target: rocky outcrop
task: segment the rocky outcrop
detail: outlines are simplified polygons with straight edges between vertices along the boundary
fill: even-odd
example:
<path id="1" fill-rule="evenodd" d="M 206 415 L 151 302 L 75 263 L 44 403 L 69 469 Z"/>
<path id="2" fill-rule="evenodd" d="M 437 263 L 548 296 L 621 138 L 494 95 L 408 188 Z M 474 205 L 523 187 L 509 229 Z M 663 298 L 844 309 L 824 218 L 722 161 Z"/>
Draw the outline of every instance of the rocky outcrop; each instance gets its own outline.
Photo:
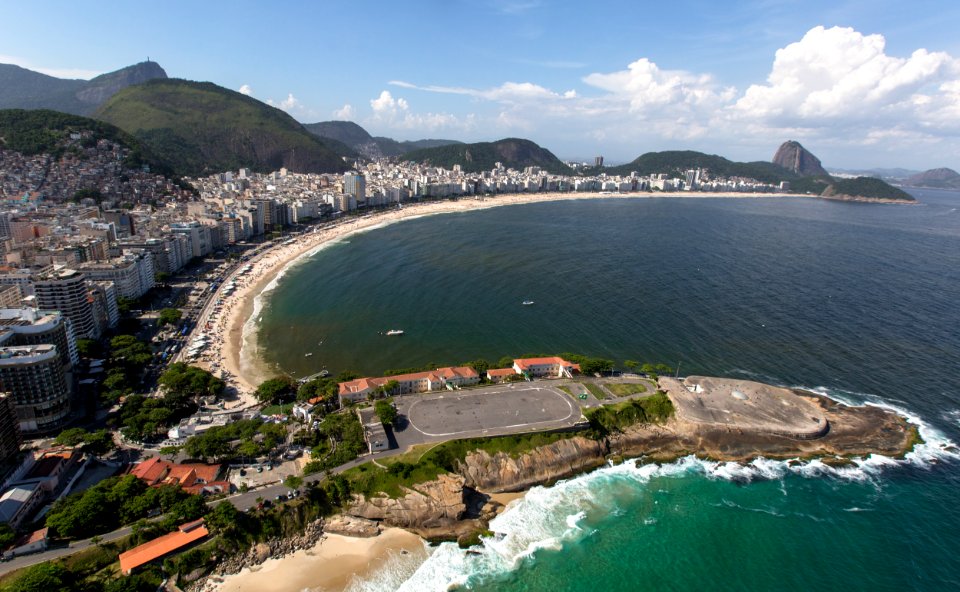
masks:
<path id="1" fill-rule="evenodd" d="M 458 472 L 465 480 L 465 485 L 471 488 L 491 493 L 523 491 L 532 487 L 581 473 L 604 464 L 606 449 L 601 442 L 581 437 L 573 437 L 542 446 L 516 457 L 500 452 L 492 456 L 483 450 L 469 454 L 458 468 Z"/>
<path id="2" fill-rule="evenodd" d="M 163 68 L 156 62 L 146 61 L 119 70 L 98 76 L 92 79 L 80 90 L 76 94 L 77 99 L 88 106 L 91 111 L 106 101 L 119 91 L 129 86 L 139 84 L 157 78 L 166 79 L 167 75 Z"/>
<path id="3" fill-rule="evenodd" d="M 321 539 L 325 529 L 323 519 L 308 524 L 302 533 L 292 536 L 272 539 L 268 541 L 255 544 L 250 549 L 243 553 L 226 557 L 219 563 L 212 573 L 210 579 L 220 576 L 238 573 L 244 568 L 262 564 L 268 559 L 284 557 L 297 551 L 312 548 Z"/>
<path id="4" fill-rule="evenodd" d="M 807 150 L 799 143 L 791 140 L 784 143 L 779 147 L 773 158 L 773 163 L 781 167 L 803 176 L 828 176 L 828 172 L 822 167 L 819 159 Z"/>
<path id="5" fill-rule="evenodd" d="M 362 538 L 370 538 L 379 535 L 381 531 L 379 524 L 375 521 L 356 516 L 344 515 L 338 515 L 329 519 L 324 527 L 324 532 L 338 535 Z"/>
<path id="6" fill-rule="evenodd" d="M 656 461 L 667 461 L 691 454 L 720 461 L 746 462 L 761 456 L 773 459 L 787 459 L 800 457 L 833 456 L 849 457 L 876 454 L 899 457 L 908 452 L 916 437 L 915 429 L 897 414 L 875 407 L 850 407 L 814 393 L 798 393 L 818 405 L 829 424 L 829 431 L 820 438 L 803 440 L 766 433 L 752 432 L 737 428 L 707 427 L 673 419 L 664 425 L 635 425 L 609 438 L 609 453 L 626 458 L 644 457 Z"/>
<path id="7" fill-rule="evenodd" d="M 404 496 L 397 498 L 382 496 L 367 498 L 359 495 L 348 511 L 350 515 L 376 521 L 422 533 L 449 529 L 465 517 L 467 510 L 467 498 L 470 493 L 464 489 L 464 477 L 454 474 L 446 474 L 440 476 L 435 480 L 416 485 L 416 489 L 407 489 Z"/>

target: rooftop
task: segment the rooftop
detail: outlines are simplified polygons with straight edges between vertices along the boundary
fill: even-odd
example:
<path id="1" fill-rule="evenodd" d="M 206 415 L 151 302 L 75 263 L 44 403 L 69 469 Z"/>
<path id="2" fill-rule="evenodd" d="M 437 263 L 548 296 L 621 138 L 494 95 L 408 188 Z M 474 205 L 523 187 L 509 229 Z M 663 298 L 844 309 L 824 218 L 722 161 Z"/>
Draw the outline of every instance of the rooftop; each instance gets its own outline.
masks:
<path id="1" fill-rule="evenodd" d="M 129 574 L 135 569 L 204 538 L 210 533 L 201 520 L 181 525 L 176 531 L 160 537 L 120 554 L 119 558 L 121 570 L 124 574 Z"/>

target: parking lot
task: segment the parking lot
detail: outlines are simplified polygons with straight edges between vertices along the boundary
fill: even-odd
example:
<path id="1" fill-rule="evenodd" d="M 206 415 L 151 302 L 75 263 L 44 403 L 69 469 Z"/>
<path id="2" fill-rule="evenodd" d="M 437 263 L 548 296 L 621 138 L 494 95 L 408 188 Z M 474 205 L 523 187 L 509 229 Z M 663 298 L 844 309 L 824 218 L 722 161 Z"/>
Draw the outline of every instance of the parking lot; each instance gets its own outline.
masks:
<path id="1" fill-rule="evenodd" d="M 415 398 L 398 401 L 398 410 L 406 417 L 408 424 L 402 432 L 415 432 L 425 441 L 463 437 L 474 437 L 535 430 L 544 430 L 571 427 L 582 420 L 580 408 L 568 394 L 543 383 L 532 384 L 522 383 L 472 390 L 419 395 Z"/>

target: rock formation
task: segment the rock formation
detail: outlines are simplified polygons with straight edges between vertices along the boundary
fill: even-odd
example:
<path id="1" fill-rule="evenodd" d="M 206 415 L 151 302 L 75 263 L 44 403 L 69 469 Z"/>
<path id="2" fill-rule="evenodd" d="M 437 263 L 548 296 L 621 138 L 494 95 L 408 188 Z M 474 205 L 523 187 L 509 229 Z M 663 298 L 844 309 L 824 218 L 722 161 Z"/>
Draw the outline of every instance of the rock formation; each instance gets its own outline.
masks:
<path id="1" fill-rule="evenodd" d="M 789 170 L 802 176 L 828 176 L 827 171 L 822 167 L 819 159 L 807 150 L 799 143 L 791 140 L 784 143 L 779 147 L 773 158 L 773 163 L 781 167 Z"/>
<path id="2" fill-rule="evenodd" d="M 492 456 L 483 450 L 469 454 L 460 465 L 458 471 L 464 478 L 467 487 L 491 493 L 524 491 L 531 487 L 582 473 L 605 463 L 605 446 L 600 442 L 582 437 L 574 437 L 536 448 L 528 453 L 514 457 L 502 452 Z"/>
<path id="3" fill-rule="evenodd" d="M 467 514 L 467 498 L 471 492 L 464 490 L 464 477 L 454 474 L 445 474 L 432 481 L 417 484 L 416 490 L 407 488 L 405 496 L 397 498 L 382 496 L 367 498 L 360 495 L 348 511 L 350 515 L 372 520 L 381 521 L 389 525 L 406 528 L 425 536 L 436 536 L 438 532 L 451 532 L 458 523 Z"/>

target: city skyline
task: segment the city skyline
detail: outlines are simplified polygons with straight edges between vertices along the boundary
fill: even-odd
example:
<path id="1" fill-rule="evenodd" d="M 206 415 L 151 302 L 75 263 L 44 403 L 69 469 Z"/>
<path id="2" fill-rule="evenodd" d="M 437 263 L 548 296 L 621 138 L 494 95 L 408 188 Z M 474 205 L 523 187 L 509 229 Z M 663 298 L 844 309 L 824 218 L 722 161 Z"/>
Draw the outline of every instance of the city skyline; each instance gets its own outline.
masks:
<path id="1" fill-rule="evenodd" d="M 53 2 L 8 6 L 0 44 L 0 60 L 60 77 L 87 78 L 149 58 L 160 63 L 171 77 L 210 81 L 282 108 L 303 123 L 336 119 L 355 121 L 373 134 L 404 140 L 430 137 L 486 142 L 509 136 L 529 138 L 565 159 L 586 159 L 602 153 L 610 163 L 629 161 L 643 152 L 673 149 L 701 150 L 737 160 L 768 160 L 783 140 L 797 139 L 833 168 L 902 167 L 914 168 L 959 167 L 960 45 L 953 32 L 960 10 L 944 1 L 898 2 L 740 2 L 731 7 L 691 1 L 644 7 L 617 1 L 592 9 L 578 4 L 532 0 L 417 4 L 413 7 L 371 2 L 318 7 L 292 2 L 264 6 L 253 2 L 194 6 L 174 1 L 146 19 L 140 7 L 120 5 L 98 10 Z"/>

